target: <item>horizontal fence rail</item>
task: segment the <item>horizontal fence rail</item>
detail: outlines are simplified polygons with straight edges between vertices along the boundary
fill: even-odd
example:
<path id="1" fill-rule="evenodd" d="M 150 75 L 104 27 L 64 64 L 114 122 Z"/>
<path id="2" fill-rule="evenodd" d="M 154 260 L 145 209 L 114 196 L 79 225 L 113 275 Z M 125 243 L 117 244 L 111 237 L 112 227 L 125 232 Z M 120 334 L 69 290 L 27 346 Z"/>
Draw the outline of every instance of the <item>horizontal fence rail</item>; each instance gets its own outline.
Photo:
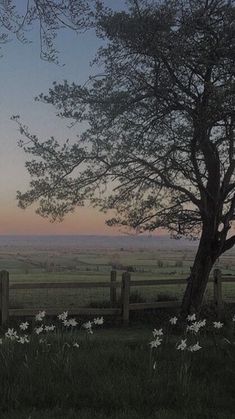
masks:
<path id="1" fill-rule="evenodd" d="M 121 287 L 121 282 L 109 282 L 56 282 L 38 282 L 36 283 L 25 282 L 21 283 L 12 283 L 9 285 L 9 289 L 43 289 L 64 288 L 68 289 L 71 288 L 87 288 L 85 289 L 94 288 L 116 288 Z"/>
<path id="2" fill-rule="evenodd" d="M 187 285 L 187 281 L 183 279 L 149 280 L 131 280 L 131 276 L 129 272 L 122 273 L 122 281 L 117 282 L 117 275 L 116 271 L 111 271 L 110 276 L 110 281 L 102 282 L 38 282 L 34 283 L 30 282 L 23 282 L 19 283 L 9 282 L 9 273 L 6 271 L 0 271 L 0 302 L 1 322 L 2 326 L 8 322 L 9 317 L 32 316 L 36 315 L 39 311 L 45 309 L 44 307 L 36 307 L 33 309 L 22 308 L 16 309 L 10 308 L 9 291 L 14 290 L 49 289 L 81 289 L 106 288 L 110 288 L 110 308 L 100 308 L 74 307 L 68 310 L 71 315 L 104 315 L 121 316 L 124 324 L 128 326 L 129 320 L 130 312 L 140 310 L 163 308 L 175 308 L 180 307 L 181 301 L 177 300 L 167 301 L 158 301 L 138 303 L 133 303 L 130 301 L 131 287 L 152 286 L 156 287 L 162 285 L 166 286 L 173 285 Z M 224 303 L 222 289 L 222 283 L 235 283 L 235 276 L 224 277 L 219 269 L 215 269 L 213 273 L 213 277 L 210 277 L 208 282 L 213 283 L 214 299 L 214 304 L 219 318 L 221 315 Z M 53 316 L 67 309 L 67 307 L 60 307 L 56 308 L 46 308 L 47 314 Z M 121 287 L 120 307 L 117 307 L 117 299 L 116 290 Z"/>

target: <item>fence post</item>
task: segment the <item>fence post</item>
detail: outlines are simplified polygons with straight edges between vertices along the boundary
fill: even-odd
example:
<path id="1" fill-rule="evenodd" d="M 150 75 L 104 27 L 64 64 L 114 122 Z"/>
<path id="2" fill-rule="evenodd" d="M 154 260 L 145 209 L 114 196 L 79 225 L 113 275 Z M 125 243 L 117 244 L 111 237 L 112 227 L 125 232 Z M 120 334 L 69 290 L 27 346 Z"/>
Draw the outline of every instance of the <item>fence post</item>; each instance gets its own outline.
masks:
<path id="1" fill-rule="evenodd" d="M 9 314 L 9 272 L 5 270 L 1 270 L 3 271 L 0 271 L 0 297 L 1 317 L 1 324 L 2 326 L 6 323 L 8 322 Z"/>
<path id="2" fill-rule="evenodd" d="M 114 287 L 110 287 L 110 299 L 111 307 L 115 307 L 116 305 L 116 288 Z M 112 270 L 110 276 L 110 280 L 111 284 L 116 283 L 117 273 L 115 270 Z"/>
<path id="3" fill-rule="evenodd" d="M 128 272 L 124 272 L 122 275 L 122 310 L 123 324 L 127 326 L 129 323 L 129 309 L 130 289 L 130 273 Z"/>
<path id="4" fill-rule="evenodd" d="M 221 273 L 220 269 L 215 269 L 213 274 L 214 278 L 214 302 L 218 318 L 220 318 L 223 307 L 222 292 L 222 288 Z"/>

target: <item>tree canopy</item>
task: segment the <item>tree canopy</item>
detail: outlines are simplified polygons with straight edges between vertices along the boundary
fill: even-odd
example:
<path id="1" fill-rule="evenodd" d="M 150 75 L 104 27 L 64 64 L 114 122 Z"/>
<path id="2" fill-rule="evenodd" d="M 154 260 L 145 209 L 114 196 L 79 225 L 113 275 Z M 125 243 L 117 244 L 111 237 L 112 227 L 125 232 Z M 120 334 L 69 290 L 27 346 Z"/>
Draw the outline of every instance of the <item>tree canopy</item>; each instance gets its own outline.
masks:
<path id="1" fill-rule="evenodd" d="M 42 59 L 54 62 L 58 62 L 58 51 L 56 47 L 56 36 L 61 29 L 69 28 L 77 32 L 83 31 L 89 27 L 92 27 L 96 5 L 98 8 L 98 2 L 94 0 L 25 0 L 19 1 L 15 0 L 0 1 L 0 22 L 1 26 L 0 35 L 0 44 L 4 44 L 11 39 L 13 35 L 21 42 L 26 43 L 31 41 L 30 33 L 33 28 L 38 27 L 41 51 L 40 55 Z"/>
<path id="2" fill-rule="evenodd" d="M 67 142 L 61 146 L 54 137 L 42 142 L 29 132 L 27 128 L 18 121 L 23 136 L 30 142 L 21 146 L 34 157 L 26 165 L 32 179 L 29 190 L 23 193 L 18 192 L 19 205 L 24 208 L 38 201 L 38 213 L 45 217 L 60 218 L 77 206 L 89 201 L 103 210 L 114 209 L 118 215 L 107 222 L 133 228 L 141 231 L 152 231 L 160 227 L 166 228 L 174 235 L 200 235 L 200 242 L 187 291 L 187 309 L 200 306 L 210 270 L 218 257 L 235 244 L 235 236 L 228 237 L 235 214 L 235 163 L 234 144 L 235 106 L 235 8 L 233 2 L 225 0 L 167 0 L 163 1 L 131 0 L 127 10 L 116 12 L 102 6 L 100 1 L 93 17 L 97 34 L 106 44 L 99 49 L 94 62 L 101 66 L 101 73 L 89 79 L 83 87 L 69 82 L 55 83 L 47 94 L 42 94 L 38 99 L 55 107 L 59 116 L 78 124 L 85 123 L 87 127 L 76 143 Z"/>

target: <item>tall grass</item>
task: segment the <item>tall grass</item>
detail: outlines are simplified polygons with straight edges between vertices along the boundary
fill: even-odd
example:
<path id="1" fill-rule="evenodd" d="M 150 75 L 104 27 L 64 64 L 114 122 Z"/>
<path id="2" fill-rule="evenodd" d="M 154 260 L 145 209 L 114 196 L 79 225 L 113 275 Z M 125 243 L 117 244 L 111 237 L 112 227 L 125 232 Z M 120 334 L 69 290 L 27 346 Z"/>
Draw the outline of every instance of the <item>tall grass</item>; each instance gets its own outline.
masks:
<path id="1" fill-rule="evenodd" d="M 194 353 L 181 351 L 176 349 L 178 343 L 181 338 L 181 330 L 176 328 L 174 333 L 168 331 L 161 346 L 154 351 L 150 349 L 150 344 L 142 339 L 130 340 L 121 340 L 117 337 L 109 340 L 100 338 L 99 334 L 91 335 L 81 331 L 64 332 L 60 329 L 56 332 L 46 334 L 40 344 L 41 336 L 31 335 L 29 344 L 20 344 L 7 338 L 0 347 L 0 407 L 2 419 L 52 419 L 56 418 L 71 419 L 77 418 L 86 419 L 136 419 L 148 418 L 171 419 L 192 418 L 229 419 L 234 417 L 235 383 L 235 344 L 227 342 L 223 331 L 219 330 L 209 335 L 206 331 L 200 337 L 201 349 Z M 79 340 L 79 348 L 72 345 Z M 181 371 L 187 365 L 187 371 Z M 185 385 L 184 378 L 188 380 Z"/>

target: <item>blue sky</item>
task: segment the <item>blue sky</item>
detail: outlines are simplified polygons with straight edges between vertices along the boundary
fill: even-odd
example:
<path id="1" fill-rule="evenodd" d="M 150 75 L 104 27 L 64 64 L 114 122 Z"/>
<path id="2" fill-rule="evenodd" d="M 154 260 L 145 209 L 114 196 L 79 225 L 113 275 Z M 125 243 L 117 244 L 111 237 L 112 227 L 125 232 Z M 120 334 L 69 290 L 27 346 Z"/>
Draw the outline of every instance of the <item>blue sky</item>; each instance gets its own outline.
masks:
<path id="1" fill-rule="evenodd" d="M 89 64 L 100 44 L 94 33 L 90 32 L 80 35 L 68 30 L 60 31 L 57 41 L 57 45 L 60 51 L 60 66 L 40 60 L 40 46 L 37 31 L 29 32 L 29 37 L 34 42 L 27 44 L 21 44 L 14 39 L 3 47 L 2 52 L 3 56 L 0 60 L 1 71 L 0 86 L 1 95 L 0 100 L 0 122 L 1 130 L 0 151 L 1 155 L 0 172 L 1 210 L 0 234 L 62 234 L 73 234 L 77 233 L 98 234 L 105 233 L 112 234 L 111 230 L 104 225 L 104 216 L 93 209 L 82 209 L 70 216 L 61 224 L 52 224 L 35 214 L 33 208 L 24 211 L 17 208 L 16 195 L 16 189 L 24 190 L 29 180 L 26 170 L 24 166 L 26 157 L 21 149 L 17 147 L 18 134 L 16 125 L 10 119 L 13 114 L 19 114 L 22 121 L 30 127 L 31 131 L 37 134 L 41 139 L 53 135 L 62 141 L 68 137 L 75 138 L 76 132 L 68 129 L 65 122 L 56 117 L 54 108 L 33 100 L 41 91 L 46 93 L 54 80 L 61 81 L 65 79 L 79 83 L 86 81 L 91 71 Z M 108 1 L 116 6 L 125 2 Z"/>

